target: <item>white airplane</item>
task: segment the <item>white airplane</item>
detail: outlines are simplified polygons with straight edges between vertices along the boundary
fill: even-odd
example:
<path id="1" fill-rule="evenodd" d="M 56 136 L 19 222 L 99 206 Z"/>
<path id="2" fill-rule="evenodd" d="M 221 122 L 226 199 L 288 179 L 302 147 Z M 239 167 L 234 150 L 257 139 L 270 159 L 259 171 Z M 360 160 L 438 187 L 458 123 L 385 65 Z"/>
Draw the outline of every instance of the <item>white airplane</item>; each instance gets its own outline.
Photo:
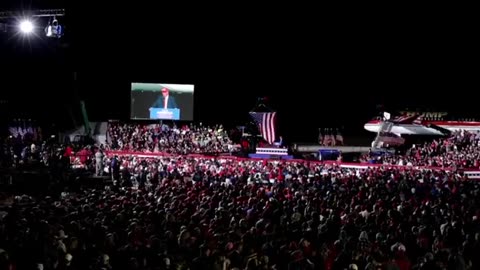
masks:
<path id="1" fill-rule="evenodd" d="M 390 132 L 399 135 L 435 135 L 439 136 L 446 135 L 453 131 L 459 130 L 474 131 L 480 131 L 480 122 L 473 119 L 447 118 L 448 113 L 442 112 L 411 112 L 405 111 L 400 113 L 401 116 L 395 117 L 392 121 L 394 124 Z M 384 117 L 378 117 L 364 124 L 365 130 L 377 133 L 380 129 L 384 121 Z"/>

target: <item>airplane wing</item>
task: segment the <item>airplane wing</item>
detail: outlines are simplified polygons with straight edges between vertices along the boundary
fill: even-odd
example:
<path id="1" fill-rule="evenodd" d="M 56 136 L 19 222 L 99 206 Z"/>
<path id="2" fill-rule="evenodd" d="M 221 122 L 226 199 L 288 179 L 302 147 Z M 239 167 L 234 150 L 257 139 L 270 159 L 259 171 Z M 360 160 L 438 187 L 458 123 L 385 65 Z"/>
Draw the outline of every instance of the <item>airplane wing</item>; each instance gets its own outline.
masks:
<path id="1" fill-rule="evenodd" d="M 434 129 L 440 132 L 445 136 L 449 136 L 452 132 L 449 130 L 433 124 L 430 124 L 426 126 L 433 129 Z"/>
<path id="2" fill-rule="evenodd" d="M 426 125 L 424 121 L 424 116 L 422 115 L 417 115 L 415 116 L 414 116 L 412 121 L 411 124 L 416 125 L 426 126 L 426 127 L 434 129 L 440 132 L 444 135 L 446 136 L 452 133 L 451 132 L 451 131 L 447 129 L 432 124 L 428 124 Z M 408 122 L 411 120 L 409 119 L 404 122 Z M 401 123 L 404 124 L 406 123 Z"/>

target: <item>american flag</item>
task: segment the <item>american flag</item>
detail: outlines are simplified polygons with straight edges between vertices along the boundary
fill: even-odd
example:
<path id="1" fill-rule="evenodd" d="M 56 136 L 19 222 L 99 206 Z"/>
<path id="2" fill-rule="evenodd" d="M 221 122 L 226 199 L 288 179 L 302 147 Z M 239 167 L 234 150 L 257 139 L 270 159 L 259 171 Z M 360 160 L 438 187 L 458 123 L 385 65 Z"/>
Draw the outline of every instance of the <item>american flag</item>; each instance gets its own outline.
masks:
<path id="1" fill-rule="evenodd" d="M 337 132 L 335 139 L 335 140 L 338 145 L 342 145 L 344 144 L 343 137 L 341 134 L 342 133 Z"/>
<path id="2" fill-rule="evenodd" d="M 323 145 L 324 139 L 324 135 L 323 137 L 322 131 L 320 128 L 319 130 L 318 143 L 321 145 Z"/>
<path id="3" fill-rule="evenodd" d="M 264 139 L 270 144 L 271 144 L 275 141 L 276 137 L 276 129 L 275 125 L 276 117 L 276 112 L 250 112 L 251 116 L 258 126 L 261 134 Z"/>

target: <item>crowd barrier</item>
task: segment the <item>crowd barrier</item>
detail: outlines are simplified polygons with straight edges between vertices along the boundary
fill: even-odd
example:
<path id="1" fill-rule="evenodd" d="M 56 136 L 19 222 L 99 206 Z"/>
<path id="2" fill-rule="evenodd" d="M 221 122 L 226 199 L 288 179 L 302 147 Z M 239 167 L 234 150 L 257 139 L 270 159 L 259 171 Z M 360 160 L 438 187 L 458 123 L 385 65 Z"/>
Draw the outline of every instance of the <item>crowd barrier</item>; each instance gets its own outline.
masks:
<path id="1" fill-rule="evenodd" d="M 358 169 L 379 168 L 394 168 L 404 170 L 422 170 L 445 171 L 450 172 L 453 168 L 443 167 L 422 166 L 388 165 L 382 164 L 360 163 L 341 162 L 333 161 L 308 161 L 314 163 L 335 165 L 344 168 Z M 108 157 L 115 156 L 120 156 L 151 157 L 174 157 L 175 155 L 160 152 L 158 153 L 133 152 L 129 151 L 107 151 L 106 153 Z M 237 160 L 263 160 L 259 159 L 245 158 L 228 155 L 214 156 L 210 156 L 199 154 L 190 154 L 186 157 L 195 158 L 217 158 Z M 461 171 L 463 171 L 464 175 L 470 179 L 480 179 L 480 169 L 465 169 Z M 297 159 L 292 159 L 287 162 L 305 162 L 305 160 Z"/>

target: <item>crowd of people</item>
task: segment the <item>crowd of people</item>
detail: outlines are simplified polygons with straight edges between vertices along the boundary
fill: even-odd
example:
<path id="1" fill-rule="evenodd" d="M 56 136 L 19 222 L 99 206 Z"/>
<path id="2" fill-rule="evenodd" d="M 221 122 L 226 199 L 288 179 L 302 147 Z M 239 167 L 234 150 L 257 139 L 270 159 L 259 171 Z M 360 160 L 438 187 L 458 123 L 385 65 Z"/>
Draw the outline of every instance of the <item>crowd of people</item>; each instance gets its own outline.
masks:
<path id="1" fill-rule="evenodd" d="M 75 162 L 84 163 L 98 175 L 105 175 L 114 180 L 101 188 L 83 187 L 76 189 L 67 188 L 60 193 L 35 196 L 17 196 L 6 206 L 0 204 L 0 269 L 89 269 L 278 269 L 376 270 L 381 269 L 418 270 L 441 269 L 480 269 L 480 227 L 480 184 L 455 172 L 416 170 L 405 167 L 393 169 L 377 167 L 363 170 L 342 168 L 321 162 L 256 160 L 238 158 L 189 156 L 184 154 L 227 152 L 231 143 L 221 125 L 213 128 L 191 126 L 179 128 L 166 126 L 111 123 L 108 129 L 109 143 L 104 147 L 60 147 L 47 157 L 69 158 L 75 152 L 84 153 L 74 158 Z M 413 147 L 405 155 L 379 158 L 372 161 L 385 164 L 422 165 L 467 168 L 476 167 L 479 135 L 466 132 L 457 132 L 450 138 Z M 27 160 L 41 157 L 40 152 L 52 153 L 54 148 L 48 144 L 39 146 L 29 144 L 24 146 Z M 145 157 L 108 154 L 109 150 L 132 152 L 163 152 L 171 155 L 159 157 Z M 17 150 L 6 146 L 15 156 Z"/>
<path id="2" fill-rule="evenodd" d="M 399 269 L 479 269 L 480 231 L 479 215 L 480 185 L 453 173 L 373 169 L 364 171 L 348 170 L 316 163 L 195 158 L 159 158 L 113 157 L 105 159 L 113 168 L 118 184 L 99 190 L 86 189 L 77 193 L 63 193 L 58 197 L 29 198 L 20 196 L 7 212 L 1 222 L 0 242 L 4 251 L 19 269 L 28 269 L 33 265 L 40 265 L 46 269 Z"/>
<path id="3" fill-rule="evenodd" d="M 162 152 L 170 154 L 215 153 L 227 153 L 233 150 L 234 145 L 230 139 L 226 130 L 220 125 L 209 127 L 201 125 L 186 125 L 179 128 L 175 126 L 171 127 L 164 124 L 137 124 L 115 123 L 109 123 L 107 134 L 109 142 L 109 148 L 112 150 L 133 151 L 150 152 Z"/>
<path id="4" fill-rule="evenodd" d="M 20 137 L 22 136 L 14 137 L 13 136 L 4 140 L 0 140 L 0 168 L 18 168 L 33 165 L 39 165 L 48 166 L 63 156 L 65 147 L 52 141 L 46 141 L 32 140 L 31 137 Z"/>
<path id="5" fill-rule="evenodd" d="M 374 157 L 370 156 L 366 156 L 363 160 L 373 163 L 406 166 L 424 166 L 459 169 L 480 169 L 480 133 L 476 132 L 460 131 L 456 131 L 448 138 L 441 138 L 418 145 L 414 145 L 403 155 L 387 155 Z"/>

